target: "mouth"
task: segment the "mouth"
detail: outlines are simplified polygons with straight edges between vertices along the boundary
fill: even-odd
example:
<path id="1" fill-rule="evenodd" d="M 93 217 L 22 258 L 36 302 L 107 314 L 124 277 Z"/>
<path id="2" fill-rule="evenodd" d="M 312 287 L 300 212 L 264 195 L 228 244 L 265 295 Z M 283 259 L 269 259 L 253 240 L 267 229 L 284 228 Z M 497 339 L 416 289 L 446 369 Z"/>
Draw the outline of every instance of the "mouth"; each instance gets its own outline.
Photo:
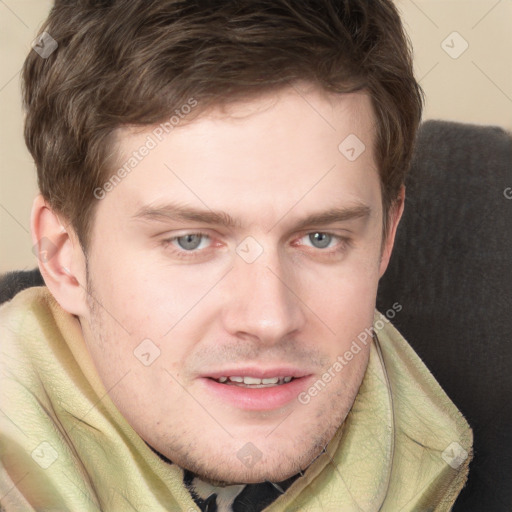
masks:
<path id="1" fill-rule="evenodd" d="M 223 376 L 216 379 L 211 379 L 221 384 L 257 389 L 258 388 L 265 388 L 279 386 L 286 384 L 295 379 L 291 376 L 281 377 L 258 378 L 247 376 Z"/>
<path id="2" fill-rule="evenodd" d="M 205 393 L 214 399 L 219 400 L 237 409 L 256 411 L 266 411 L 282 407 L 296 400 L 300 392 L 307 388 L 314 376 L 310 373 L 294 368 L 277 368 L 266 370 L 262 370 L 246 368 L 235 370 L 223 370 L 200 377 Z"/>

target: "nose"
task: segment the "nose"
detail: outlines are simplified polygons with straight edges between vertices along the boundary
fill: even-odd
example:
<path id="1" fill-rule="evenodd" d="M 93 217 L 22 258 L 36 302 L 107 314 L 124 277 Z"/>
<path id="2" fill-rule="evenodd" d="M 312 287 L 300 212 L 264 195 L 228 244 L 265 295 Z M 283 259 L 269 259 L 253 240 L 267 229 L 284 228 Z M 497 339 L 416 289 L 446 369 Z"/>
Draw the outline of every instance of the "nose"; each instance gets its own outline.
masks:
<path id="1" fill-rule="evenodd" d="M 276 251 L 265 250 L 255 262 L 248 263 L 237 256 L 235 260 L 234 268 L 229 274 L 229 279 L 226 285 L 227 300 L 223 312 L 224 327 L 232 336 L 239 337 L 252 338 L 263 344 L 273 345 L 301 330 L 305 324 L 306 319 L 304 313 L 305 305 L 300 295 L 298 275 L 294 274 L 291 261 L 284 267 Z"/>

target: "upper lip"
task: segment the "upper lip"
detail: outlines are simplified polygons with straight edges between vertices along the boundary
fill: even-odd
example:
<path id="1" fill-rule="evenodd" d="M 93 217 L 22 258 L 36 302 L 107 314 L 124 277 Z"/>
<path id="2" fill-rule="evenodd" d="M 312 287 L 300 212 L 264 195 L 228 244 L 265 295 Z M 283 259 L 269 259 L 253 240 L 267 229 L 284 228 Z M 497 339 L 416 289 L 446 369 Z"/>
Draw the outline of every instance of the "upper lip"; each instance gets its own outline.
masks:
<path id="1" fill-rule="evenodd" d="M 230 368 L 208 372 L 207 374 L 202 374 L 201 377 L 217 379 L 221 377 L 228 377 L 235 376 L 259 378 L 260 379 L 276 377 L 285 377 L 290 376 L 296 378 L 303 377 L 312 374 L 306 370 L 293 367 L 288 367 L 282 366 L 280 367 L 276 367 L 263 369 L 254 367 L 244 367 Z"/>

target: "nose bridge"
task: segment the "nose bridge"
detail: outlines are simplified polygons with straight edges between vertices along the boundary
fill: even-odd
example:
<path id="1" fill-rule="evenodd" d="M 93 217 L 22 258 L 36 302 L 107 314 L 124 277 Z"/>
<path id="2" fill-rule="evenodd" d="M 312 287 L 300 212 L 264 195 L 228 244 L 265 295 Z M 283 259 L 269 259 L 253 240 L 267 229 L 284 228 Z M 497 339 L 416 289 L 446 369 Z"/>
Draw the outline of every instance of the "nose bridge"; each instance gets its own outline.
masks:
<path id="1" fill-rule="evenodd" d="M 225 316 L 226 328 L 234 335 L 242 333 L 256 337 L 262 342 L 269 343 L 275 343 L 288 334 L 302 327 L 304 320 L 300 301 L 294 291 L 298 280 L 282 260 L 277 247 L 271 247 L 269 241 L 265 245 L 259 241 L 260 253 L 253 262 L 244 250 L 254 251 L 256 249 L 254 241 L 248 240 L 246 246 L 243 241 L 237 249 L 237 254 L 233 271 L 230 277 L 230 288 L 229 299 Z"/>

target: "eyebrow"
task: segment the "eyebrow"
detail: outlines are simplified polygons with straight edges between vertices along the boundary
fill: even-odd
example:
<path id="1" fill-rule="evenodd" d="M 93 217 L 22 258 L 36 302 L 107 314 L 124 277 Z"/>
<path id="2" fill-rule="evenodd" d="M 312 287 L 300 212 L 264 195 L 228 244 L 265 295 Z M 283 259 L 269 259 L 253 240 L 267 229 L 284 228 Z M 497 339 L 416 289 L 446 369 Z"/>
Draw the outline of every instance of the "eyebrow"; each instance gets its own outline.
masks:
<path id="1" fill-rule="evenodd" d="M 180 205 L 175 203 L 170 203 L 159 206 L 142 206 L 131 218 L 135 220 L 166 222 L 170 220 L 180 222 L 196 222 L 211 225 L 216 225 L 234 229 L 243 227 L 241 222 L 224 211 L 207 209 L 207 210 L 198 209 Z M 325 225 L 362 218 L 369 217 L 371 209 L 368 205 L 361 203 L 350 206 L 332 208 L 324 211 L 312 213 L 301 219 L 294 225 L 294 229 L 299 230 L 311 225 Z"/>

